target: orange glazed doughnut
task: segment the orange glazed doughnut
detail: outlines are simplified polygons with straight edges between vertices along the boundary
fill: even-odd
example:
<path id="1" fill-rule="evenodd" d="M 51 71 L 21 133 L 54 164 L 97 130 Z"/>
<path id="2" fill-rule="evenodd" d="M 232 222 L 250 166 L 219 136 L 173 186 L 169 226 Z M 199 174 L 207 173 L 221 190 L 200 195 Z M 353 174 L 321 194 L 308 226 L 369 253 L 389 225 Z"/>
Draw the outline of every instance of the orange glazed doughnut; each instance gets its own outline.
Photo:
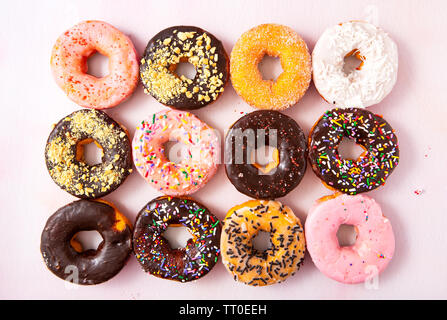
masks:
<path id="1" fill-rule="evenodd" d="M 311 78 L 311 58 L 306 43 L 295 31 L 288 27 L 276 24 L 264 24 L 253 28 L 243 34 L 236 43 L 231 53 L 230 69 L 232 84 L 239 96 L 252 106 L 260 109 L 283 110 L 297 103 L 308 89 Z M 270 80 L 264 80 L 258 68 L 258 64 L 266 54 L 273 57 L 279 57 L 283 71 L 276 81 Z"/>

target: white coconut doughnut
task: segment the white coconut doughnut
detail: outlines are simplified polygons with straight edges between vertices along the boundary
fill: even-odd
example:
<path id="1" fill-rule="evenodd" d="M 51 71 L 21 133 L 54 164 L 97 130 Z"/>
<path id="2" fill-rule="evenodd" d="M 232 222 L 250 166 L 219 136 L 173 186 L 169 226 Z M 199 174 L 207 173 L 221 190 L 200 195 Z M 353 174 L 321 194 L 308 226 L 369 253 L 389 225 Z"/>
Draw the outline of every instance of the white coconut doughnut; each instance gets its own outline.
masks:
<path id="1" fill-rule="evenodd" d="M 367 22 L 357 21 L 351 21 L 327 28 L 317 42 L 312 54 L 313 72 L 313 80 L 320 95 L 328 102 L 342 108 L 355 107 L 364 108 L 378 103 L 387 96 L 392 89 L 397 79 L 398 63 L 398 53 L 396 44 L 384 31 Z M 363 63 L 347 75 L 344 70 L 344 57 L 355 55 Z"/>

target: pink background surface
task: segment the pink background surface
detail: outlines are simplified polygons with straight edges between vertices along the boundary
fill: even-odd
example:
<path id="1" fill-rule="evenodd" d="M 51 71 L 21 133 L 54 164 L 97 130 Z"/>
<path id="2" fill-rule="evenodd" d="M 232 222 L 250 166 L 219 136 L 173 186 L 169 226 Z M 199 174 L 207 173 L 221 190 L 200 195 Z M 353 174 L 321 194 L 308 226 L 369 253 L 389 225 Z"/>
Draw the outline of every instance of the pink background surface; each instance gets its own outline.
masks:
<path id="1" fill-rule="evenodd" d="M 3 118 L 0 139 L 4 151 L 0 160 L 0 237 L 0 298 L 113 299 L 169 299 L 173 298 L 204 299 L 339 299 L 447 298 L 447 258 L 446 153 L 447 111 L 441 97 L 447 83 L 444 56 L 447 49 L 445 39 L 447 3 L 443 1 L 220 1 L 210 3 L 206 1 L 41 1 L 6 1 L 0 14 L 1 37 L 0 64 L 0 103 Z M 368 110 L 384 115 L 396 131 L 400 142 L 401 162 L 384 187 L 367 194 L 376 199 L 391 222 L 396 236 L 396 253 L 388 268 L 380 276 L 378 290 L 366 289 L 364 285 L 345 285 L 331 280 L 318 271 L 307 254 L 302 270 L 281 284 L 260 288 L 251 287 L 235 282 L 220 262 L 205 278 L 197 282 L 184 284 L 159 279 L 144 273 L 133 256 L 117 277 L 103 284 L 89 287 L 69 286 L 46 269 L 39 250 L 41 232 L 48 217 L 60 207 L 76 199 L 56 186 L 47 172 L 44 161 L 44 147 L 52 125 L 66 115 L 80 108 L 66 97 L 52 79 L 49 63 L 51 49 L 58 36 L 74 24 L 87 19 L 105 20 L 130 36 L 138 52 L 142 53 L 148 40 L 160 30 L 173 25 L 195 25 L 208 30 L 222 40 L 229 54 L 240 34 L 260 23 L 272 22 L 288 25 L 301 34 L 311 50 L 324 29 L 337 23 L 353 19 L 372 19 L 376 24 L 386 30 L 397 43 L 399 50 L 399 71 L 397 84 L 389 96 Z M 216 176 L 194 196 L 221 219 L 229 208 L 248 199 L 231 186 L 221 165 Z M 243 113 L 254 111 L 239 98 L 229 83 L 223 95 L 215 104 L 193 113 L 223 133 Z M 135 171 L 121 187 L 104 199 L 114 202 L 132 221 L 145 203 L 159 195 Z M 132 97 L 107 113 L 127 127 L 133 136 L 136 124 L 146 116 L 164 108 L 151 97 L 145 95 L 140 84 Z M 287 196 L 278 200 L 291 207 L 303 223 L 314 200 L 329 193 L 309 168 L 302 183 Z M 312 83 L 303 100 L 284 112 L 299 123 L 307 135 L 312 125 L 329 106 L 318 95 Z M 419 196 L 413 192 L 417 189 L 424 190 Z"/>

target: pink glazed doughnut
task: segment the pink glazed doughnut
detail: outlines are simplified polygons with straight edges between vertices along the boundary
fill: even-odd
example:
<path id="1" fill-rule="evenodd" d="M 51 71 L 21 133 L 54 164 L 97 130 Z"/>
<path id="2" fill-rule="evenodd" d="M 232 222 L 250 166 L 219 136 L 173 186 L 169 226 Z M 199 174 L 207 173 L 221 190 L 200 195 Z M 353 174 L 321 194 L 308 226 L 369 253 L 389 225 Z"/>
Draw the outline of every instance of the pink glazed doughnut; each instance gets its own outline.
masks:
<path id="1" fill-rule="evenodd" d="M 393 256 L 395 245 L 394 234 L 389 220 L 383 216 L 380 206 L 373 199 L 363 195 L 350 196 L 345 194 L 341 195 L 337 195 L 321 198 L 310 210 L 305 225 L 305 231 L 307 247 L 314 263 L 321 272 L 333 279 L 343 283 L 360 283 L 372 278 L 384 270 Z M 357 236 L 355 245 L 340 247 L 337 238 L 337 232 L 341 224 L 355 225 Z"/>
<path id="2" fill-rule="evenodd" d="M 52 50 L 51 63 L 53 76 L 56 82 L 72 101 L 83 107 L 98 109 L 104 109 L 114 107 L 131 95 L 138 83 L 139 67 L 136 52 L 130 39 L 116 28 L 104 22 L 98 21 L 86 21 L 73 26 L 58 38 Z M 88 69 L 87 62 L 88 58 L 97 52 L 109 58 L 109 74 L 101 79 L 86 73 Z"/>
<path id="3" fill-rule="evenodd" d="M 168 196 L 179 196 L 193 193 L 203 186 L 216 172 L 220 154 L 220 143 L 219 138 L 213 128 L 212 128 L 192 114 L 188 112 L 173 110 L 165 110 L 157 113 L 143 121 L 136 129 L 132 145 L 133 151 L 133 158 L 136 168 L 151 186 Z M 169 160 L 169 156 L 166 154 L 164 144 L 169 141 L 178 141 L 187 147 L 181 151 L 184 155 L 178 163 Z"/>

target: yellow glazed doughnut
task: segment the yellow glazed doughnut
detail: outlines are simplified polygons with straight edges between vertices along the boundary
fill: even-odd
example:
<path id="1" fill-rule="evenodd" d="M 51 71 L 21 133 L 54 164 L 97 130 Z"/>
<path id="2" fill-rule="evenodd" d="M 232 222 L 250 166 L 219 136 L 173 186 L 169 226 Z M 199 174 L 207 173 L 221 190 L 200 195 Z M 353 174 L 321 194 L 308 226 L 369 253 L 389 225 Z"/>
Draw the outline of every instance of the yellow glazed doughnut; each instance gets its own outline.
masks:
<path id="1" fill-rule="evenodd" d="M 243 34 L 236 43 L 231 53 L 230 66 L 230 73 L 233 86 L 239 96 L 252 106 L 260 109 L 283 110 L 297 103 L 305 93 L 309 86 L 311 78 L 311 58 L 306 44 L 300 36 L 289 27 L 276 24 L 264 24 L 253 28 Z M 257 65 L 266 54 L 273 57 L 279 57 L 283 71 L 276 81 L 270 80 L 263 80 Z"/>
<path id="2" fill-rule="evenodd" d="M 251 200 L 231 208 L 226 217 L 221 235 L 221 250 L 222 260 L 229 272 L 233 274 L 235 280 L 254 286 L 263 286 L 277 283 L 283 281 L 297 271 L 302 263 L 305 251 L 305 236 L 300 220 L 294 215 L 291 209 L 277 201 Z M 260 230 L 269 232 L 271 245 L 267 250 L 261 252 L 253 248 L 252 240 Z"/>

